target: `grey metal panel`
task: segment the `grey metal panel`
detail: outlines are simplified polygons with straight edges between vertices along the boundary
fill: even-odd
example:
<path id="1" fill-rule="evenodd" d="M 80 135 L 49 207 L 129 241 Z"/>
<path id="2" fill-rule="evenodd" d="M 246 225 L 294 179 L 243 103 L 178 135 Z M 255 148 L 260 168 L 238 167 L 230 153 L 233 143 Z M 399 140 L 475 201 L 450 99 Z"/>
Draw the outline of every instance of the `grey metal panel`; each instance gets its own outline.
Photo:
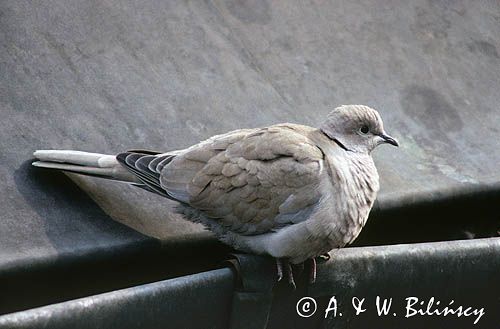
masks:
<path id="1" fill-rule="evenodd" d="M 231 310 L 241 311 L 235 303 L 242 303 L 247 312 L 232 313 L 232 324 L 240 324 L 233 328 L 259 327 L 267 322 L 267 328 L 424 328 L 441 328 L 445 327 L 464 328 L 493 328 L 500 322 L 500 315 L 497 311 L 500 306 L 498 278 L 500 274 L 500 238 L 475 240 L 342 249 L 334 253 L 332 260 L 319 265 L 317 283 L 307 286 L 305 274 L 298 281 L 298 288 L 295 292 L 285 283 L 278 284 L 272 292 L 269 288 L 274 284 L 274 279 L 269 270 L 273 265 L 272 261 L 258 257 L 243 259 L 245 271 L 240 271 L 242 286 L 232 285 L 235 280 L 230 269 L 222 269 L 131 288 L 21 312 L 0 316 L 0 328 L 211 328 L 225 328 L 229 323 Z M 455 304 L 479 308 L 484 307 L 485 314 L 476 325 L 472 325 L 476 317 L 430 317 L 426 316 L 405 318 L 405 298 L 413 296 L 426 301 L 433 297 L 444 305 L 455 299 Z M 317 302 L 317 311 L 311 318 L 300 318 L 296 312 L 296 302 L 304 296 L 314 297 Z M 393 300 L 390 316 L 377 317 L 375 309 L 376 295 Z M 351 297 L 366 298 L 364 305 L 367 311 L 358 316 L 354 316 L 351 304 Z M 332 295 L 338 300 L 338 316 L 333 318 L 333 312 L 325 319 L 325 310 Z M 272 297 L 272 307 L 269 316 L 266 309 Z M 233 290 L 237 286 L 239 290 L 233 296 Z M 269 317 L 268 321 L 260 316 Z"/>
<path id="2" fill-rule="evenodd" d="M 172 203 L 147 192 L 86 178 L 77 181 L 105 212 L 98 210 L 92 202 L 53 182 L 55 175 L 29 169 L 30 153 L 37 148 L 76 148 L 91 151 L 114 153 L 129 148 L 173 149 L 183 147 L 214 134 L 241 127 L 251 127 L 286 121 L 317 124 L 334 105 L 345 103 L 365 103 L 379 109 L 386 122 L 387 130 L 401 139 L 401 150 L 381 149 L 376 155 L 382 181 L 381 206 L 453 186 L 487 186 L 499 181 L 498 165 L 500 158 L 497 141 L 499 137 L 498 91 L 500 86 L 499 23 L 500 9 L 496 1 L 429 2 L 425 1 L 335 1 L 306 5 L 301 1 L 210 1 L 204 2 L 170 1 L 16 1 L 1 1 L 0 40 L 0 145 L 1 179 L 0 262 L 2 266 L 21 258 L 61 255 L 78 250 L 99 249 L 141 241 L 145 238 L 110 221 L 106 214 L 145 233 L 165 238 L 201 230 L 168 213 Z"/>
<path id="3" fill-rule="evenodd" d="M 233 275 L 230 269 L 226 268 L 144 285 L 48 306 L 27 311 L 0 316 L 0 328 L 10 329 L 19 328 L 72 328 L 77 329 L 90 328 L 187 328 L 228 328 L 228 317 L 233 289 Z"/>
<path id="4" fill-rule="evenodd" d="M 209 270 L 220 267 L 222 262 L 227 258 L 229 248 L 216 241 L 209 235 L 203 236 L 198 235 L 179 239 L 172 239 L 163 242 L 153 241 L 146 243 L 125 245 L 69 254 L 57 257 L 24 258 L 0 268 L 0 315 L 105 292 Z"/>
<path id="5" fill-rule="evenodd" d="M 88 197 L 62 175 L 30 168 L 31 152 L 37 148 L 73 148 L 112 154 L 130 148 L 174 149 L 184 147 L 216 133 L 286 121 L 317 124 L 333 106 L 344 103 L 365 103 L 381 110 L 388 131 L 400 139 L 402 146 L 399 150 L 383 148 L 375 154 L 380 173 L 382 189 L 376 212 L 357 243 L 365 244 L 447 239 L 469 236 L 487 236 L 498 229 L 499 153 L 500 119 L 497 94 L 500 87 L 500 7 L 496 1 L 376 1 L 335 1 L 308 5 L 301 1 L 111 1 L 8 1 L 0 1 L 0 284 L 12 299 L 0 299 L 3 311 L 35 306 L 156 279 L 160 274 L 192 272 L 200 258 L 217 260 L 223 252 L 212 253 L 203 243 L 193 247 L 188 261 L 162 265 L 167 257 L 158 243 L 126 226 L 166 240 L 202 231 L 199 226 L 192 225 L 171 214 L 172 203 L 153 194 L 110 182 L 87 178 L 72 178 Z M 457 206 L 469 192 L 481 200 L 462 208 Z M 484 233 L 465 227 L 485 224 Z M 189 245 L 190 235 L 177 245 Z M 98 268 L 107 268 L 106 275 L 99 276 Z M 125 268 L 128 263 L 138 265 L 134 270 Z M 448 204 L 438 210 L 436 201 Z M 483 266 L 489 262 L 478 255 Z M 426 202 L 425 212 L 419 207 Z"/>

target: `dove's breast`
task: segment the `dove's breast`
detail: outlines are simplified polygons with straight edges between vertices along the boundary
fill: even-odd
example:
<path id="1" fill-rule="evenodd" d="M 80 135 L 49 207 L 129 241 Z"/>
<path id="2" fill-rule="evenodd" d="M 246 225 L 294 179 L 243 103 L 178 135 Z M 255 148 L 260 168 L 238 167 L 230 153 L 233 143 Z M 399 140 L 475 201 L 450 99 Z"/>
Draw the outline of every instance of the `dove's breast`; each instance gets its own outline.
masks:
<path id="1" fill-rule="evenodd" d="M 294 263 L 299 263 L 350 243 L 357 237 L 365 224 L 379 188 L 377 171 L 371 158 L 353 154 L 347 158 L 344 153 L 340 159 L 331 156 L 326 159 L 320 187 L 321 193 L 321 199 L 308 219 L 300 223 L 286 227 L 271 236 L 267 236 L 268 240 L 261 240 L 267 243 L 267 252 L 273 256 L 279 258 L 283 257 L 288 258 Z"/>
<path id="2" fill-rule="evenodd" d="M 329 216 L 325 214 L 326 219 L 321 219 L 329 224 L 324 224 L 328 229 L 331 239 L 331 243 L 337 247 L 341 247 L 352 242 L 359 234 L 366 222 L 370 211 L 376 198 L 379 187 L 379 179 L 377 171 L 371 156 L 362 154 L 351 153 L 341 159 L 329 158 L 329 173 L 331 185 L 331 191 L 327 197 L 329 201 L 332 212 Z"/>

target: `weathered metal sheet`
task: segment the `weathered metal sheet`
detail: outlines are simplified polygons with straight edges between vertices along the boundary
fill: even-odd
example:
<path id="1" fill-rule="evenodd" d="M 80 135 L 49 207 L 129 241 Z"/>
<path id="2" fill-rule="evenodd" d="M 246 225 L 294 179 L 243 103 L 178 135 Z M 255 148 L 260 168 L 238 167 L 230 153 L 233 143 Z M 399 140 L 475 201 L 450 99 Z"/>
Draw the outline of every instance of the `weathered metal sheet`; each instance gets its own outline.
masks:
<path id="1" fill-rule="evenodd" d="M 500 306 L 498 279 L 500 272 L 500 238 L 474 240 L 342 249 L 334 253 L 331 260 L 319 265 L 317 281 L 314 285 L 306 285 L 307 275 L 298 280 L 298 288 L 295 292 L 284 281 L 270 290 L 276 281 L 270 270 L 273 261 L 248 256 L 242 257 L 238 281 L 233 272 L 226 268 L 125 289 L 16 313 L 0 316 L 0 328 L 115 328 L 247 328 L 362 328 L 373 327 L 396 328 L 440 328 L 447 326 L 462 328 L 493 328 L 500 320 L 497 310 Z M 377 310 L 377 296 L 381 297 L 379 305 L 392 303 L 386 314 Z M 313 298 L 315 304 L 306 308 L 300 302 L 304 297 Z M 436 310 L 442 312 L 445 307 L 455 310 L 455 314 L 437 316 Z M 464 312 L 470 307 L 469 311 L 459 317 L 457 311 L 461 305 Z M 353 304 L 365 310 L 357 315 Z M 418 298 L 417 304 L 412 300 L 407 298 Z"/>
<path id="2" fill-rule="evenodd" d="M 136 257 L 129 250 L 162 254 L 160 245 L 147 234 L 167 240 L 201 232 L 201 227 L 187 223 L 170 212 L 172 203 L 151 193 L 110 182 L 88 178 L 74 178 L 79 189 L 63 175 L 30 168 L 31 151 L 41 148 L 58 148 L 113 153 L 131 148 L 174 149 L 189 145 L 214 134 L 238 128 L 259 126 L 286 121 L 316 125 L 336 104 L 363 103 L 379 109 L 389 132 L 401 141 L 401 149 L 380 149 L 375 156 L 380 173 L 382 190 L 374 213 L 358 243 L 362 245 L 494 236 L 498 230 L 499 174 L 500 111 L 497 98 L 500 87 L 500 6 L 494 1 L 455 2 L 401 1 L 337 1 L 307 4 L 301 1 L 209 1 L 205 2 L 143 1 L 108 1 L 92 2 L 52 0 L 40 2 L 7 0 L 0 3 L 0 172 L 0 283 L 14 287 L 21 282 L 34 282 L 38 273 L 52 286 L 53 296 L 45 289 L 45 296 L 26 293 L 27 299 L 37 305 L 76 296 L 59 294 L 68 287 L 50 276 L 51 267 L 70 274 L 65 281 L 82 280 L 71 267 L 90 269 L 122 255 L 125 262 Z M 102 291 L 112 278 L 79 293 L 86 294 Z M 206 248 L 199 258 L 220 257 L 220 246 L 215 253 Z M 121 288 L 135 283 L 124 279 Z M 180 244 L 193 239 L 189 235 Z"/>
<path id="3" fill-rule="evenodd" d="M 200 3 L 161 1 L 82 2 L 53 0 L 40 2 L 22 1 L 1 1 L 1 120 L 0 125 L 2 190 L 0 195 L 3 212 L 0 224 L 1 264 L 30 255 L 45 256 L 70 250 L 136 241 L 140 236 L 109 221 L 104 213 L 145 233 L 166 237 L 200 230 L 169 214 L 171 203 L 152 194 L 113 183 L 82 179 L 77 182 L 103 208 L 104 214 L 88 201 L 63 197 L 66 192 L 62 186 L 50 187 L 51 173 L 32 170 L 28 164 L 33 150 L 39 148 L 69 148 L 112 153 L 131 148 L 176 149 L 228 130 L 289 121 L 316 124 L 336 105 L 346 103 L 364 103 L 379 109 L 385 119 L 387 131 L 401 139 L 401 150 L 381 149 L 376 155 L 382 181 L 381 203 L 454 186 L 487 185 L 499 181 L 498 166 L 500 155 L 498 148 L 500 118 L 497 97 L 500 84 L 499 23 L 500 8 L 495 2 L 483 1 L 446 3 L 420 1 L 400 2 L 339 1 L 305 5 L 301 2 L 250 2 L 212 1 Z"/>
<path id="4" fill-rule="evenodd" d="M 10 329 L 21 328 L 96 328 L 200 328 L 227 328 L 233 289 L 232 272 L 228 269 L 221 269 L 144 285 L 80 299 L 4 316 L 0 316 L 0 328 Z"/>

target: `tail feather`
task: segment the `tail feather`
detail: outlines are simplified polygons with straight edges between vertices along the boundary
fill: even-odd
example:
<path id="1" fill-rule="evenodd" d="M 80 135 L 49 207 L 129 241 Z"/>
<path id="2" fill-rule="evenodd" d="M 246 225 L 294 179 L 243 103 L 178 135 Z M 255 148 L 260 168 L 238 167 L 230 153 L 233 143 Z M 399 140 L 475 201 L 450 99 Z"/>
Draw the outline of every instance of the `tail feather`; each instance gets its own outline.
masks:
<path id="1" fill-rule="evenodd" d="M 102 154 L 70 150 L 36 150 L 33 154 L 36 158 L 42 161 L 55 162 L 65 163 L 69 163 L 86 166 L 103 167 L 108 167 L 113 165 L 117 162 L 115 156 Z"/>
<path id="2" fill-rule="evenodd" d="M 117 180 L 136 184 L 141 182 L 135 176 L 121 165 L 117 160 L 115 156 L 102 154 L 68 150 L 36 150 L 33 155 L 40 161 L 33 162 L 32 165 L 38 167 L 63 170 L 69 172 Z"/>

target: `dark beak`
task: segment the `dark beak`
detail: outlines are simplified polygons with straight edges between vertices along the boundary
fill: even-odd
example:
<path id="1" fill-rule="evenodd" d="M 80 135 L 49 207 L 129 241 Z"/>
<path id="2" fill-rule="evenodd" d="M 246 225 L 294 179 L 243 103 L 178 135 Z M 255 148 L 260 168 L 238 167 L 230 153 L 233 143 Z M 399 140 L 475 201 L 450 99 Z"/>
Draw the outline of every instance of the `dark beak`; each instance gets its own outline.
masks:
<path id="1" fill-rule="evenodd" d="M 398 147 L 399 146 L 399 142 L 398 144 L 397 140 L 390 136 L 385 134 L 380 134 L 382 135 L 379 135 L 385 142 L 394 146 Z"/>

